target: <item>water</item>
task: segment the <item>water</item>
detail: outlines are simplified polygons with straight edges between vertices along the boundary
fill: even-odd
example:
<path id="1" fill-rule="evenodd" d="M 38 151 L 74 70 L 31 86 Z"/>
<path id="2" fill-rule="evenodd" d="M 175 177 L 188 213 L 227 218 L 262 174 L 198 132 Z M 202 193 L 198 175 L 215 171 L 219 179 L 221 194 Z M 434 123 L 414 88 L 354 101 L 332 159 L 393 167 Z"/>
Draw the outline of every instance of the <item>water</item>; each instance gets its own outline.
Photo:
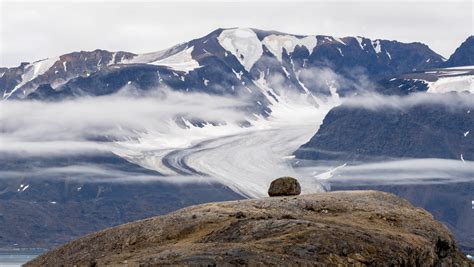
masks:
<path id="1" fill-rule="evenodd" d="M 3 267 L 17 267 L 33 259 L 39 255 L 44 251 L 40 250 L 0 250 L 0 266 Z"/>

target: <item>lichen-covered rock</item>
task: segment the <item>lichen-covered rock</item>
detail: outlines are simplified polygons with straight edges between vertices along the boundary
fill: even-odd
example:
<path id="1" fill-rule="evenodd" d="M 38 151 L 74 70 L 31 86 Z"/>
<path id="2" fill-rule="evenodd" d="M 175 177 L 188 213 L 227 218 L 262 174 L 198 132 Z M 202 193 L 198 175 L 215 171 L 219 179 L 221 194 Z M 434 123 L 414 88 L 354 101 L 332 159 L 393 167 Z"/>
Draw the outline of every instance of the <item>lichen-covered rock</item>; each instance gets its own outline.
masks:
<path id="1" fill-rule="evenodd" d="M 238 265 L 252 266 L 470 266 L 470 262 L 457 247 L 448 229 L 424 210 L 414 207 L 406 201 L 391 194 L 374 191 L 339 191 L 327 193 L 312 194 L 283 198 L 269 198 L 213 203 L 190 207 L 162 216 L 155 217 L 107 229 L 87 236 L 50 251 L 26 264 L 26 266 L 232 266 Z"/>
<path id="2" fill-rule="evenodd" d="M 296 178 L 288 177 L 282 177 L 272 181 L 268 191 L 269 196 L 288 196 L 299 195 L 301 192 L 301 188 L 299 183 Z"/>

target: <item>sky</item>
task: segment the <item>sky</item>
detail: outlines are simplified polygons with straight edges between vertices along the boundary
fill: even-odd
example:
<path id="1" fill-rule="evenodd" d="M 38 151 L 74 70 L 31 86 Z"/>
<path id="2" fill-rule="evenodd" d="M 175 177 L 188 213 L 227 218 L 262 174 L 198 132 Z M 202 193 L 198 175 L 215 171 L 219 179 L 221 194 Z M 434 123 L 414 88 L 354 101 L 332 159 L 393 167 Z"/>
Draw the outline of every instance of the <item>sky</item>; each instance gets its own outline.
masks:
<path id="1" fill-rule="evenodd" d="M 415 1 L 392 1 L 388 0 L 370 1 L 341 0 L 325 1 L 272 1 L 268 0 L 220 1 L 115 1 L 111 0 L 93 1 L 22 1 L 0 0 L 0 67 L 16 67 L 22 62 L 31 62 L 45 58 L 58 56 L 73 51 L 103 49 L 114 51 L 118 50 L 140 53 L 158 51 L 192 39 L 201 37 L 218 28 L 247 27 L 305 35 L 360 36 L 376 39 L 398 40 L 404 42 L 424 42 L 438 53 L 447 57 L 469 36 L 473 34 L 473 1 L 454 0 L 438 1 L 419 0 Z"/>

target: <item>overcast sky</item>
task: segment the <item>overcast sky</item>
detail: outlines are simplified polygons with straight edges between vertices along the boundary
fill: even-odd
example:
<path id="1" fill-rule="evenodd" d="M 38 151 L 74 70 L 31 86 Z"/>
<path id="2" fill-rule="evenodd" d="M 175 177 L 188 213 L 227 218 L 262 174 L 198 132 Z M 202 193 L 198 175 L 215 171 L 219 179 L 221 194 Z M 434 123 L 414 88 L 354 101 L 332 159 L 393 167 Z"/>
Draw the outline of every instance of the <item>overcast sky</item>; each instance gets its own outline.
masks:
<path id="1" fill-rule="evenodd" d="M 299 34 L 320 34 L 338 36 L 361 36 L 410 42 L 419 41 L 427 44 L 438 53 L 447 57 L 473 32 L 473 1 L 452 0 L 440 1 L 427 0 L 411 1 L 391 1 L 387 0 L 371 1 L 294 1 L 278 2 L 266 0 L 257 1 L 174 1 L 170 2 L 156 1 L 22 1 L 10 1 L 0 0 L 0 66 L 15 66 L 24 61 L 29 62 L 74 51 L 98 49 L 121 50 L 139 53 L 157 51 L 191 39 L 200 37 L 219 27 L 250 27 Z"/>

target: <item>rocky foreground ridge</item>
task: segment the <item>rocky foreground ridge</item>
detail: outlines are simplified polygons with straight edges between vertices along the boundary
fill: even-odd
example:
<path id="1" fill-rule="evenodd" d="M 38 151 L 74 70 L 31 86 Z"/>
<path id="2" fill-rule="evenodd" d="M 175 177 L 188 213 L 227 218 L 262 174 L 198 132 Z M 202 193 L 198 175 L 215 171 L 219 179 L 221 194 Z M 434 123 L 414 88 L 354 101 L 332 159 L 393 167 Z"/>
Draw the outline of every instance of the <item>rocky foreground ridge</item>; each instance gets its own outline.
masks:
<path id="1" fill-rule="evenodd" d="M 129 266 L 183 265 L 272 265 L 276 264 L 307 265 L 317 265 L 338 264 L 356 266 L 470 266 L 469 262 L 456 246 L 449 230 L 424 210 L 414 207 L 406 201 L 391 194 L 374 191 L 340 191 L 328 193 L 212 203 L 185 208 L 164 216 L 155 217 L 107 229 L 84 237 L 52 250 L 30 262 L 25 266 L 57 266 L 61 265 L 98 266 L 110 265 Z"/>

